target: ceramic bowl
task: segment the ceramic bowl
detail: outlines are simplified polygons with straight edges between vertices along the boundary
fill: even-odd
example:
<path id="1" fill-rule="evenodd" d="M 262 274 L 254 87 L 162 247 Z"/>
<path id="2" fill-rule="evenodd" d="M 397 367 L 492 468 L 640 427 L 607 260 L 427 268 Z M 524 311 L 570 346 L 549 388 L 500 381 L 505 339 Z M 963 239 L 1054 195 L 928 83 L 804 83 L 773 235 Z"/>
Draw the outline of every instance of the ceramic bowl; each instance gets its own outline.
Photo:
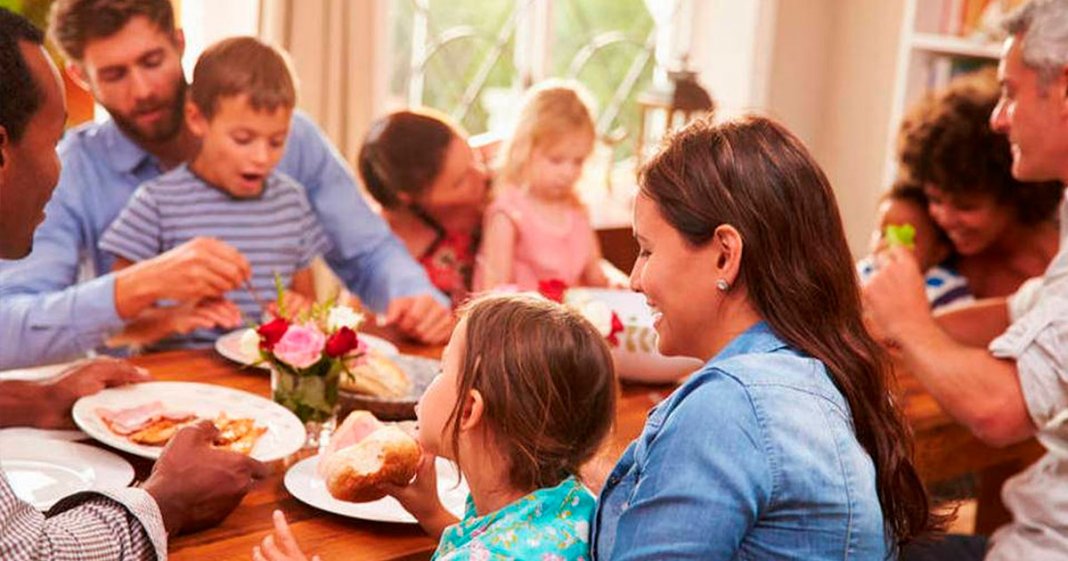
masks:
<path id="1" fill-rule="evenodd" d="M 618 315 L 624 326 L 624 331 L 618 335 L 618 345 L 611 347 L 617 373 L 621 379 L 638 382 L 653 383 L 676 382 L 703 366 L 700 360 L 688 357 L 667 357 L 659 353 L 657 346 L 657 334 L 653 326 L 652 313 L 643 295 L 629 290 L 586 288 L 573 288 L 566 291 L 565 302 L 570 304 L 590 300 L 602 302 Z"/>

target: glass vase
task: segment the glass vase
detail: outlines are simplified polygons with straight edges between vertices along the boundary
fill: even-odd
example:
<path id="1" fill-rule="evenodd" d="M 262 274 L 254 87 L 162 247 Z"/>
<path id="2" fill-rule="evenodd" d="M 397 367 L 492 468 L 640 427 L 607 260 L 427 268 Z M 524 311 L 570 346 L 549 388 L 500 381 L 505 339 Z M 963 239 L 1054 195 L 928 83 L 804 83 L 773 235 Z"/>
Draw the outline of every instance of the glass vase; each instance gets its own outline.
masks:
<path id="1" fill-rule="evenodd" d="M 335 367 L 298 369 L 282 365 L 271 364 L 270 368 L 271 374 L 271 390 L 273 400 L 290 410 L 304 423 L 307 432 L 304 449 L 319 449 L 326 446 L 335 427 L 338 408 L 338 388 L 340 377 L 340 369 Z"/>

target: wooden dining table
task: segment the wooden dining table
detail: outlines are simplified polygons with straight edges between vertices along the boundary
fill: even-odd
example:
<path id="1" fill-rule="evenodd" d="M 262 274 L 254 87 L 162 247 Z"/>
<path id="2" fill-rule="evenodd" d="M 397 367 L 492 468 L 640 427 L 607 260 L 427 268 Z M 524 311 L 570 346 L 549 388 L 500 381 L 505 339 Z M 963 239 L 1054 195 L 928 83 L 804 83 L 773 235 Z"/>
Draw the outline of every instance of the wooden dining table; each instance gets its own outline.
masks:
<path id="1" fill-rule="evenodd" d="M 305 453 L 272 463 L 270 475 L 256 484 L 236 510 L 223 523 L 211 529 L 171 539 L 169 546 L 169 557 L 175 561 L 209 559 L 249 559 L 252 548 L 272 530 L 271 512 L 277 509 L 284 512 L 305 551 L 317 553 L 325 559 L 395 560 L 428 559 L 437 544 L 416 525 L 374 522 L 331 514 L 302 503 L 288 493 L 282 481 L 287 468 L 309 454 Z M 1005 478 L 1039 456 L 1040 447 L 1033 441 L 999 449 L 986 446 L 959 425 L 952 421 L 912 377 L 901 375 L 894 392 L 914 433 L 917 465 L 924 480 L 931 484 L 974 473 L 979 481 L 978 531 L 989 531 L 1007 519 L 996 492 Z M 208 350 L 168 352 L 138 356 L 131 361 L 147 369 L 156 380 L 210 383 L 238 389 L 264 396 L 269 396 L 269 376 L 265 370 L 241 367 Z M 623 383 L 613 433 L 599 455 L 588 467 L 591 473 L 604 474 L 643 427 L 648 410 L 674 390 L 672 385 L 656 386 Z M 441 348 L 400 344 L 403 353 L 440 357 Z M 152 464 L 148 460 L 127 455 L 141 479 L 147 476 Z"/>

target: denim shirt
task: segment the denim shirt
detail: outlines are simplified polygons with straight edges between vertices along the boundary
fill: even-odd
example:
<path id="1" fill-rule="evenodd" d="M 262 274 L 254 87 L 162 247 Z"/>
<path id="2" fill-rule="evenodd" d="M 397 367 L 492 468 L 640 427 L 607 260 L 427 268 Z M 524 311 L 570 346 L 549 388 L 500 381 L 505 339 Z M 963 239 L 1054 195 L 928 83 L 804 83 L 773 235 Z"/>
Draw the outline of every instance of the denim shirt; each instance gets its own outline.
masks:
<path id="1" fill-rule="evenodd" d="M 592 558 L 601 560 L 712 559 L 880 560 L 888 557 L 888 546 L 871 458 L 855 438 L 849 407 L 832 382 L 822 363 L 789 347 L 764 323 L 758 323 L 734 340 L 650 413 L 642 434 L 627 448 L 602 490 L 592 532 Z"/>
<path id="2" fill-rule="evenodd" d="M 124 207 L 137 186 L 163 173 L 156 158 L 129 139 L 112 120 L 68 130 L 58 149 L 63 166 L 58 185 L 46 209 L 46 219 L 35 233 L 32 253 L 21 261 L 0 261 L 0 369 L 69 359 L 101 345 L 105 338 L 124 324 L 115 311 L 113 256 L 98 249 L 99 238 Z M 286 148 L 278 169 L 304 186 L 313 208 L 334 249 L 323 256 L 342 281 L 370 307 L 381 312 L 396 297 L 430 293 L 447 306 L 449 300 L 432 286 L 424 271 L 380 217 L 373 212 L 360 195 L 354 176 L 316 126 L 303 114 L 295 111 Z"/>

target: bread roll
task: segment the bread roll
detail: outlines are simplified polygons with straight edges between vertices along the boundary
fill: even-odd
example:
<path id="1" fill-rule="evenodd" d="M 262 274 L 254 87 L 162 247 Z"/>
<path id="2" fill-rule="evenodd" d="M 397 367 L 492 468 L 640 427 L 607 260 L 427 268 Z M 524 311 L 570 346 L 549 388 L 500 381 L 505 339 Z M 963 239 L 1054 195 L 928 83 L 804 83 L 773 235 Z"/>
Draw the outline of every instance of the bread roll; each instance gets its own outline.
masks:
<path id="1" fill-rule="evenodd" d="M 349 366 L 352 375 L 343 374 L 340 383 L 341 388 L 350 392 L 389 398 L 400 398 L 408 396 L 412 389 L 412 383 L 404 371 L 394 362 L 385 356 L 374 352 L 370 352 Z"/>
<path id="2" fill-rule="evenodd" d="M 355 502 L 363 502 L 377 500 L 386 494 L 378 488 L 384 483 L 406 485 L 414 476 L 420 460 L 421 452 L 419 445 L 408 433 L 395 426 L 382 424 L 372 415 L 364 411 L 357 411 L 349 415 L 335 433 L 318 466 L 318 470 L 332 496 L 340 500 Z"/>

